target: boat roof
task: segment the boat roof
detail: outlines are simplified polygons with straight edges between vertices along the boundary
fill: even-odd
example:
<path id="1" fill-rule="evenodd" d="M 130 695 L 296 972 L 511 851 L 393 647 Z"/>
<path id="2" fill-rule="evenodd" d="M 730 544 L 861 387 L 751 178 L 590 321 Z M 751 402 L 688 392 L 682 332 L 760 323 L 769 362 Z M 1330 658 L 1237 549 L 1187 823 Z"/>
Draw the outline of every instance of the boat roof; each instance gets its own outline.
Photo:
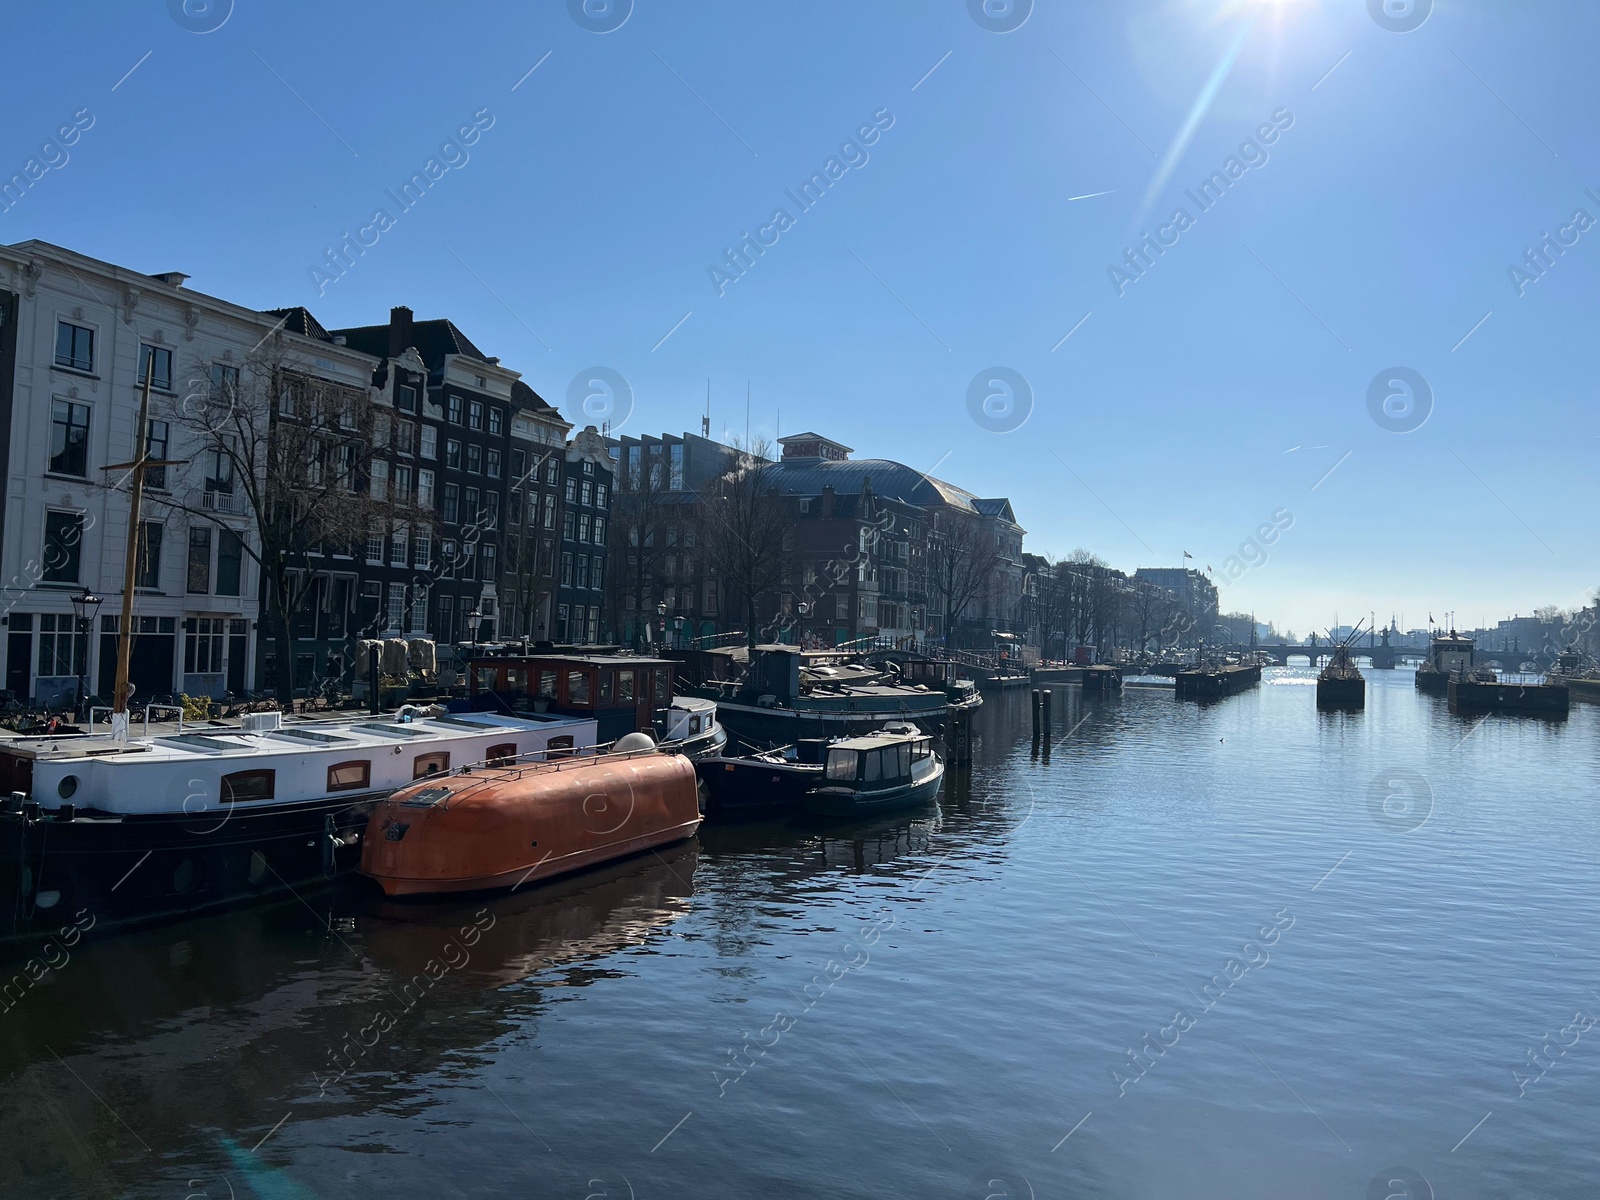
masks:
<path id="1" fill-rule="evenodd" d="M 409 742 L 447 742 L 498 730 L 525 731 L 564 725 L 579 726 L 592 723 L 590 718 L 535 714 L 511 715 L 470 712 L 398 719 L 394 714 L 380 715 L 364 714 L 289 723 L 272 730 L 247 731 L 238 725 L 168 725 L 163 729 L 152 726 L 150 735 L 120 742 L 104 735 L 22 737 L 0 740 L 0 751 L 38 760 L 54 760 L 135 756 L 141 761 L 173 761 L 207 759 L 233 754 L 252 756 L 300 751 L 335 750 L 355 752 L 403 745 Z"/>
<path id="2" fill-rule="evenodd" d="M 902 730 L 883 729 L 868 734 L 838 740 L 831 743 L 829 748 L 856 751 L 865 751 L 920 739 L 926 739 L 932 736 L 912 726 Z"/>
<path id="3" fill-rule="evenodd" d="M 472 660 L 472 667 L 507 665 L 541 665 L 578 664 L 623 667 L 655 666 L 674 667 L 680 664 L 674 659 L 627 654 L 587 653 L 551 651 L 521 655 L 510 654 L 479 657 Z"/>

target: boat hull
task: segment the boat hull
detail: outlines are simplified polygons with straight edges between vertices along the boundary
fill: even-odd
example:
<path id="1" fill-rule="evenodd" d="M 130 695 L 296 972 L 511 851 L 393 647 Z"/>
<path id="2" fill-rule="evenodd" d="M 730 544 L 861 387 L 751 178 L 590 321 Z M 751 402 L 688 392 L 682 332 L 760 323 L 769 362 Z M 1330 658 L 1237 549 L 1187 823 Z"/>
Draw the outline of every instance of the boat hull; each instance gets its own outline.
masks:
<path id="1" fill-rule="evenodd" d="M 1366 686 L 1364 678 L 1351 679 L 1333 678 L 1319 678 L 1316 691 L 1316 706 L 1323 710 L 1364 710 Z"/>
<path id="2" fill-rule="evenodd" d="M 1570 690 L 1565 684 L 1514 684 L 1469 680 L 1451 680 L 1448 685 L 1448 700 L 1452 709 L 1463 713 L 1500 712 L 1564 717 L 1569 714 Z"/>
<path id="3" fill-rule="evenodd" d="M 559 876 L 686 839 L 694 834 L 701 823 L 695 768 L 686 757 L 652 752 L 575 759 L 520 768 L 492 768 L 419 785 L 397 793 L 374 809 L 364 840 L 360 870 L 393 897 L 505 889 Z"/>
<path id="4" fill-rule="evenodd" d="M 1450 682 L 1450 677 L 1447 673 L 1429 668 L 1425 666 L 1417 669 L 1415 677 L 1415 686 L 1417 690 L 1427 694 L 1443 696 L 1447 695 Z"/>
<path id="5" fill-rule="evenodd" d="M 32 820 L 19 813 L 0 814 L 0 889 L 16 899 L 0 913 L 0 944 L 53 935 L 79 911 L 92 915 L 96 932 L 154 924 L 264 899 L 291 890 L 298 892 L 355 869 L 360 838 L 380 794 L 272 806 L 252 812 L 104 816 L 89 814 L 63 820 L 47 815 Z"/>
<path id="6" fill-rule="evenodd" d="M 803 809 L 806 793 L 822 782 L 822 764 L 772 763 L 749 759 L 710 758 L 697 761 L 696 771 L 707 790 L 707 816 L 729 819 L 755 819 L 792 813 Z"/>
<path id="7" fill-rule="evenodd" d="M 920 806 L 933 800 L 937 795 L 944 776 L 944 764 L 936 762 L 933 770 L 925 777 L 900 787 L 871 791 L 828 786 L 813 789 L 805 796 L 805 808 L 812 816 L 832 818 L 855 818 Z"/>
<path id="8" fill-rule="evenodd" d="M 1259 664 L 1239 664 L 1208 670 L 1180 670 L 1175 677 L 1175 694 L 1178 698 L 1201 699 L 1213 699 L 1231 695 L 1261 683 L 1261 668 Z"/>

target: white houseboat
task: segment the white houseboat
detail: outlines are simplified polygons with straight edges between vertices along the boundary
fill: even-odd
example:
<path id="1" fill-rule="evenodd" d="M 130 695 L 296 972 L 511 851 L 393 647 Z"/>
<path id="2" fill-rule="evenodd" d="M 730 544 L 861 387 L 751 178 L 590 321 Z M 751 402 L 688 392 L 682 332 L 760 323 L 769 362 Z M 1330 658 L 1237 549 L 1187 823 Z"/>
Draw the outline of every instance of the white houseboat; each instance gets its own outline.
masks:
<path id="1" fill-rule="evenodd" d="M 49 934 L 81 913 L 93 915 L 96 928 L 153 921 L 250 900 L 333 877 L 359 864 L 361 834 L 375 805 L 399 787 L 462 767 L 515 759 L 525 762 L 591 749 L 597 740 L 595 719 L 549 714 L 447 713 L 409 707 L 394 714 L 284 720 L 280 713 L 249 714 L 239 724 L 183 726 L 124 740 L 94 736 L 30 737 L 0 742 L 0 886 L 14 898 L 0 915 L 0 941 Z"/>

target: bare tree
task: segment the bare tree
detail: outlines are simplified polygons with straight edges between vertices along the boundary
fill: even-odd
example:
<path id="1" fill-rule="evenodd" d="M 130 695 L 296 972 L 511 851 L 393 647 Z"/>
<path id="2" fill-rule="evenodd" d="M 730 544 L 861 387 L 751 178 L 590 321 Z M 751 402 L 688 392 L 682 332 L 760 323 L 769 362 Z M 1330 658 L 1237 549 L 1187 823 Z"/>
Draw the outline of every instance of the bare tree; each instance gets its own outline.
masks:
<path id="1" fill-rule="evenodd" d="M 657 594 L 664 594 L 663 568 L 666 555 L 679 552 L 679 548 L 669 544 L 667 529 L 679 521 L 679 506 L 669 503 L 678 496 L 670 489 L 669 466 L 660 443 L 639 446 L 640 462 L 630 464 L 626 456 L 635 447 L 625 446 L 615 474 L 610 532 L 611 562 L 607 592 L 614 628 L 621 629 L 625 598 L 631 594 L 639 621 L 647 626 L 652 603 Z"/>
<path id="2" fill-rule="evenodd" d="M 387 538 L 393 525 L 417 519 L 410 497 L 390 495 L 386 479 L 380 492 L 372 486 L 371 471 L 376 417 L 370 391 L 319 378 L 282 359 L 270 345 L 249 358 L 237 371 L 208 363 L 196 364 L 176 417 L 192 458 L 183 483 L 158 502 L 198 520 L 231 531 L 224 517 L 242 515 L 256 536 L 241 538 L 243 554 L 259 564 L 264 584 L 265 620 L 277 654 L 276 694 L 286 708 L 293 700 L 295 660 L 292 621 L 311 597 L 314 561 L 327 546 L 357 547 L 372 533 Z"/>
<path id="3" fill-rule="evenodd" d="M 547 505 L 552 523 L 546 528 L 537 484 L 548 460 L 562 451 L 552 448 L 541 454 L 530 455 L 531 462 L 522 476 L 511 481 L 512 494 L 521 496 L 519 521 L 507 528 L 505 579 L 508 585 L 510 610 L 505 633 L 535 639 L 537 621 L 546 603 L 556 592 L 557 532 L 554 525 L 554 502 Z"/>
<path id="4" fill-rule="evenodd" d="M 1000 566 L 1000 558 L 991 533 L 977 517 L 946 510 L 934 513 L 925 556 L 925 568 L 930 592 L 941 600 L 945 616 L 946 645 L 951 645 L 961 615 L 972 601 L 989 587 Z"/>
<path id="5" fill-rule="evenodd" d="M 758 625 L 757 598 L 781 585 L 789 552 L 784 548 L 790 525 L 789 507 L 777 488 L 776 465 L 770 458 L 770 444 L 759 439 L 749 444 L 731 443 L 736 455 L 732 468 L 710 484 L 701 494 L 696 506 L 702 555 L 728 591 L 730 602 L 737 601 L 745 612 L 747 646 L 755 646 Z"/>

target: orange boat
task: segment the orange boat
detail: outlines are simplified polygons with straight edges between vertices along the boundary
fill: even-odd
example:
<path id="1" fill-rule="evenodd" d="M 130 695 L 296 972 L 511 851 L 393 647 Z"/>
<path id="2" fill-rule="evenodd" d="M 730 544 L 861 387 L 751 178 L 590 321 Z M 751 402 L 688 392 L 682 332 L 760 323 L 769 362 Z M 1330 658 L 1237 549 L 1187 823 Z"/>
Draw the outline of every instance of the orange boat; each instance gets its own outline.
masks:
<path id="1" fill-rule="evenodd" d="M 447 777 L 435 776 L 393 793 L 375 807 L 364 836 L 360 870 L 393 897 L 507 888 L 571 872 L 691 837 L 700 825 L 696 772 L 690 759 L 654 749 L 633 749 L 632 737 L 649 746 L 648 737 L 629 734 L 611 754 L 535 763 L 468 768 Z"/>

